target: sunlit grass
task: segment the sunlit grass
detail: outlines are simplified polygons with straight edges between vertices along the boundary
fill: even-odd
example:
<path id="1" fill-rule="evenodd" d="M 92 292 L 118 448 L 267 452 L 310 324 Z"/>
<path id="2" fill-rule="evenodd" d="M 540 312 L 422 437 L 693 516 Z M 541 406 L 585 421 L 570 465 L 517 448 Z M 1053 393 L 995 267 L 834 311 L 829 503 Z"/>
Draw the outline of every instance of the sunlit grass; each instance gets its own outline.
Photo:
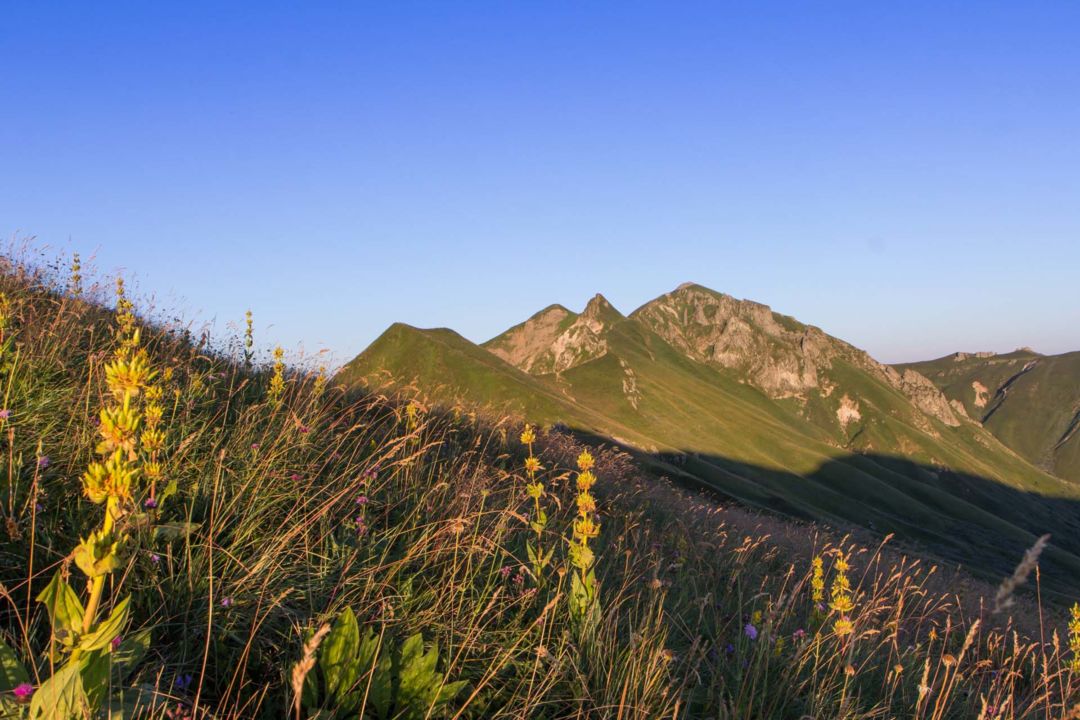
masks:
<path id="1" fill-rule="evenodd" d="M 641 476 L 626 455 L 610 447 L 586 447 L 565 432 L 525 426 L 510 418 L 477 420 L 469 408 L 430 408 L 421 400 L 346 393 L 321 371 L 288 366 L 283 352 L 260 358 L 248 314 L 242 338 L 220 347 L 184 326 L 140 321 L 123 301 L 117 311 L 100 287 L 85 286 L 79 261 L 62 277 L 9 262 L 0 277 L 5 304 L 0 421 L 4 468 L 0 483 L 0 636 L 27 676 L 0 675 L 0 708 L 18 718 L 71 653 L 55 649 L 57 638 L 39 595 L 55 577 L 66 578 L 93 626 L 130 596 L 125 623 L 100 651 L 112 667 L 91 705 L 152 717 L 741 718 L 1065 718 L 1078 702 L 1077 627 L 1026 603 L 1013 607 L 1038 637 L 1028 638 L 1002 615 L 962 610 L 960 589 L 941 584 L 927 562 L 850 542 L 830 543 L 805 526 L 802 553 L 726 525 L 711 503 Z M 74 550 L 109 518 L 128 535 L 115 552 L 116 566 L 87 583 Z M 140 470 L 129 491 L 82 475 L 117 454 Z M 148 651 L 128 667 L 120 645 L 146 632 Z M 140 417 L 136 428 L 120 417 L 125 406 Z"/>

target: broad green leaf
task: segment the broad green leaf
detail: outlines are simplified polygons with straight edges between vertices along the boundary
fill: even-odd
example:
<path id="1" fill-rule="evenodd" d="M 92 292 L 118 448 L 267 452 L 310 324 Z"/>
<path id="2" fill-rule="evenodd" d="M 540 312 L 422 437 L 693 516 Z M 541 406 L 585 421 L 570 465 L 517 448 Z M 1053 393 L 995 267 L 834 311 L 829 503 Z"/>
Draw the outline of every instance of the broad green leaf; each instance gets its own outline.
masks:
<path id="1" fill-rule="evenodd" d="M 73 640 L 73 634 L 77 633 L 81 628 L 84 609 L 77 595 L 63 578 L 61 572 L 57 571 L 50 582 L 37 597 L 37 601 L 45 605 L 49 615 L 54 635 L 67 644 L 71 644 Z"/>
<path id="2" fill-rule="evenodd" d="M 79 663 L 82 685 L 89 705 L 95 711 L 103 705 L 107 697 L 110 687 L 110 658 L 108 653 L 99 649 L 90 653 L 80 654 Z"/>
<path id="3" fill-rule="evenodd" d="M 359 646 L 359 627 L 351 608 L 346 607 L 339 615 L 320 648 L 320 665 L 326 679 L 328 694 L 339 700 L 349 689 L 356 678 L 354 671 L 354 662 Z"/>
<path id="4" fill-rule="evenodd" d="M 108 618 L 97 625 L 92 631 L 81 638 L 78 647 L 81 652 L 90 652 L 108 647 L 122 632 L 127 622 L 130 596 L 127 596 L 117 604 Z"/>
<path id="5" fill-rule="evenodd" d="M 0 639 L 0 693 L 10 692 L 18 685 L 29 682 L 29 677 L 25 668 L 19 660 L 15 652 L 4 642 Z"/>
<path id="6" fill-rule="evenodd" d="M 85 716 L 88 712 L 88 702 L 82 683 L 79 662 L 69 662 L 38 688 L 32 697 L 29 715 L 32 720 L 68 720 Z"/>
<path id="7" fill-rule="evenodd" d="M 393 670 L 392 653 L 383 651 L 377 662 L 372 676 L 368 699 L 369 706 L 374 708 L 378 717 L 383 718 L 390 718 L 394 702 Z"/>

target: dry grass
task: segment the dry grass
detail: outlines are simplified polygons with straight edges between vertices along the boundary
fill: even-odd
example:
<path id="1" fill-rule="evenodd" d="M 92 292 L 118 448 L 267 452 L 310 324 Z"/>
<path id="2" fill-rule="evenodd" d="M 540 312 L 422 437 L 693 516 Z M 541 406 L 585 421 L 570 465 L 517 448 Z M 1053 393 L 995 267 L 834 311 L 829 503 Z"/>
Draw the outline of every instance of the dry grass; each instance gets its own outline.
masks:
<path id="1" fill-rule="evenodd" d="M 396 707 L 407 717 L 506 718 L 1065 718 L 1080 701 L 1071 652 L 1058 638 L 1059 619 L 1022 600 L 1013 610 L 1024 622 L 982 612 L 979 599 L 994 591 L 894 549 L 716 504 L 641 475 L 625 453 L 593 447 L 601 535 L 592 540 L 599 594 L 595 624 L 575 623 L 568 605 L 571 576 L 567 540 L 576 511 L 573 461 L 584 447 L 567 433 L 539 432 L 533 449 L 541 464 L 547 525 L 538 533 L 528 522 L 537 505 L 528 495 L 520 426 L 510 420 L 476 421 L 463 411 L 430 409 L 373 394 L 353 396 L 296 369 L 276 377 L 272 364 L 246 363 L 241 341 L 216 348 L 190 329 L 159 322 L 144 336 L 156 368 L 172 368 L 165 473 L 179 488 L 148 530 L 126 552 L 111 597 L 132 593 L 134 621 L 125 634 L 147 627 L 152 633 L 151 651 L 121 684 L 138 695 L 145 716 L 239 718 L 310 714 L 311 704 L 298 703 L 306 683 L 320 683 L 328 623 L 347 606 L 389 651 L 417 632 L 438 649 L 438 676 L 468 685 L 448 706 Z M 77 300 L 64 290 L 64 277 L 11 264 L 0 277 L 0 290 L 14 301 L 19 361 L 3 375 L 4 406 L 12 412 L 0 436 L 7 469 L 0 488 L 3 528 L 0 550 L 0 636 L 33 671 L 35 686 L 48 676 L 49 623 L 33 598 L 100 513 L 82 497 L 78 477 L 94 454 L 93 411 L 103 403 L 102 359 L 112 350 L 112 314 L 91 286 Z M 851 559 L 852 634 L 835 634 L 835 613 L 810 599 L 811 559 L 821 555 L 830 586 L 840 554 Z M 370 694 L 375 660 L 358 675 L 365 703 L 350 716 L 380 717 Z M 540 579 L 531 569 L 525 546 L 531 540 L 556 551 Z M 321 697 L 322 717 L 333 717 L 334 699 Z"/>

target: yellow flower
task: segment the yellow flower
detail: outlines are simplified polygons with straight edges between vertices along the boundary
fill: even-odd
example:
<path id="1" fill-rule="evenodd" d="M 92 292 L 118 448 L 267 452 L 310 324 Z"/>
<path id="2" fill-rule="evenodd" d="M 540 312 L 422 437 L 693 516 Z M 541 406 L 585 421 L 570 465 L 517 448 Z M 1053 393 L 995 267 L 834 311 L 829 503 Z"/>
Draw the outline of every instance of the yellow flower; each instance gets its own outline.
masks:
<path id="1" fill-rule="evenodd" d="M 526 445 L 530 445 L 535 442 L 535 433 L 531 425 L 526 424 L 522 433 L 521 432 L 520 441 Z"/>
<path id="2" fill-rule="evenodd" d="M 591 470 L 595 464 L 593 456 L 586 450 L 578 456 L 577 461 L 578 468 L 583 472 Z"/>
<path id="3" fill-rule="evenodd" d="M 855 609 L 850 583 L 847 574 L 849 567 L 845 555 L 839 555 L 835 566 L 836 572 L 831 589 L 831 599 L 830 608 L 841 615 L 846 615 Z"/>
<path id="4" fill-rule="evenodd" d="M 823 560 L 820 555 L 813 558 L 813 571 L 811 580 L 812 596 L 813 603 L 819 603 L 823 601 L 825 584 L 824 575 Z"/>
<path id="5" fill-rule="evenodd" d="M 536 457 L 531 456 L 526 459 L 525 464 L 525 469 L 531 474 L 538 472 L 542 469 L 540 462 Z"/>
<path id="6" fill-rule="evenodd" d="M 1075 603 L 1070 610 L 1071 619 L 1068 625 L 1069 641 L 1069 647 L 1073 655 L 1070 665 L 1070 670 L 1075 673 L 1080 673 L 1080 603 Z"/>
<path id="7" fill-rule="evenodd" d="M 118 398 L 129 397 L 136 397 L 152 378 L 155 373 L 150 367 L 147 359 L 143 353 L 137 353 L 127 359 L 117 360 L 105 366 L 106 381 L 111 393 Z"/>
<path id="8" fill-rule="evenodd" d="M 586 515 L 595 511 L 596 509 L 596 505 L 595 498 L 588 493 L 583 491 L 577 496 L 576 501 L 579 513 L 582 515 Z"/>
<path id="9" fill-rule="evenodd" d="M 839 636 L 845 636 L 854 632 L 854 627 L 852 622 L 846 617 L 841 617 L 834 625 L 834 632 Z"/>
<path id="10" fill-rule="evenodd" d="M 83 476 L 84 492 L 93 503 L 99 504 L 109 497 L 113 497 L 123 501 L 131 498 L 131 487 L 139 473 L 139 469 L 127 460 L 122 450 L 116 450 L 105 463 L 96 462 L 91 464 Z"/>
<path id="11" fill-rule="evenodd" d="M 576 538 L 582 542 L 599 536 L 600 525 L 587 516 L 574 521 L 573 526 L 573 531 Z"/>
<path id="12" fill-rule="evenodd" d="M 587 470 L 579 473 L 577 480 L 577 486 L 578 490 L 584 493 L 589 491 L 596 481 L 595 475 L 590 471 Z"/>
<path id="13" fill-rule="evenodd" d="M 140 425 L 140 416 L 130 408 L 103 408 L 100 413 L 99 435 L 103 438 L 96 448 L 98 453 L 104 455 L 117 450 L 123 450 L 130 454 L 134 453 L 137 433 Z"/>

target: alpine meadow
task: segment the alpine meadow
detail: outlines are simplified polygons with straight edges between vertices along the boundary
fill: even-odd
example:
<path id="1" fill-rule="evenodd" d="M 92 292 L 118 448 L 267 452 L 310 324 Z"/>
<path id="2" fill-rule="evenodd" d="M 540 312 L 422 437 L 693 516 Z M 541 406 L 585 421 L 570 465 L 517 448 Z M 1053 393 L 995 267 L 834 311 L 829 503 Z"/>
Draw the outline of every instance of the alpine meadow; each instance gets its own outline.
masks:
<path id="1" fill-rule="evenodd" d="M 0 720 L 1080 720 L 1080 44 L 1079 2 L 610 2 L 119 3 L 15 2 L 0 10 L 0 95 L 8 100 L 0 136 Z"/>

